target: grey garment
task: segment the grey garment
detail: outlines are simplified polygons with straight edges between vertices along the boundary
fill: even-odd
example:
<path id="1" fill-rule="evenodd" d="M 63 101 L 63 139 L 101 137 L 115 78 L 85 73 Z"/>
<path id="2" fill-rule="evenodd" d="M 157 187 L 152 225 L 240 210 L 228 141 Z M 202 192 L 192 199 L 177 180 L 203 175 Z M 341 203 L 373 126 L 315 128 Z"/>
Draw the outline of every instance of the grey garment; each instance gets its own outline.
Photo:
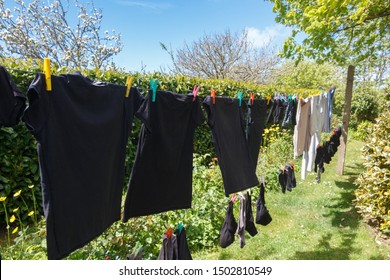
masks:
<path id="1" fill-rule="evenodd" d="M 333 87 L 326 93 L 327 105 L 324 125 L 323 128 L 323 132 L 327 132 L 328 134 L 331 130 L 331 126 L 332 112 L 335 89 L 337 88 Z"/>
<path id="2" fill-rule="evenodd" d="M 178 260 L 178 251 L 177 240 L 175 235 L 171 235 L 171 236 L 169 239 L 165 234 L 163 237 L 163 244 L 158 257 L 158 260 Z"/>
<path id="3" fill-rule="evenodd" d="M 324 114 L 323 119 L 324 117 L 323 123 L 322 132 L 328 133 L 330 132 L 330 128 L 331 124 L 330 125 L 329 110 L 329 92 L 322 94 L 322 99 L 323 97 L 325 105 L 324 108 Z"/>
<path id="4" fill-rule="evenodd" d="M 142 260 L 142 255 L 143 249 L 142 245 L 140 248 L 136 248 L 133 252 L 127 255 L 126 258 L 128 260 Z"/>
<path id="5" fill-rule="evenodd" d="M 240 248 L 243 248 L 245 245 L 245 236 L 246 218 L 246 210 L 245 212 L 246 206 L 246 201 L 244 197 L 240 195 L 239 197 L 240 201 L 240 210 L 238 223 L 237 232 L 239 238 L 240 244 Z"/>
<path id="6" fill-rule="evenodd" d="M 303 152 L 309 150 L 310 138 L 310 123 L 311 101 L 311 97 L 306 99 L 299 99 L 298 104 L 296 118 L 296 124 L 294 128 L 294 134 L 293 138 L 294 146 L 294 156 L 295 158 L 303 154 Z"/>

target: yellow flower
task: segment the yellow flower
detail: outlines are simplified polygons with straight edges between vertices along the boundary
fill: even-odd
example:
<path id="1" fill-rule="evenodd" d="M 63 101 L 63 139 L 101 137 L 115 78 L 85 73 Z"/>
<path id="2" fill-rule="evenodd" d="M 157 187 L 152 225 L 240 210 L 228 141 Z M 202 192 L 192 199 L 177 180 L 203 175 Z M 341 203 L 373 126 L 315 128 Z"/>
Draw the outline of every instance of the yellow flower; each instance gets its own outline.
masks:
<path id="1" fill-rule="evenodd" d="M 17 191 L 16 193 L 14 193 L 13 197 L 17 197 L 20 196 L 22 190 Z"/>
<path id="2" fill-rule="evenodd" d="M 12 234 L 14 234 L 18 231 L 18 227 L 16 227 L 12 232 Z"/>
<path id="3" fill-rule="evenodd" d="M 34 211 L 30 211 L 28 214 L 28 216 L 32 216 L 34 213 Z"/>
<path id="4" fill-rule="evenodd" d="M 29 185 L 28 188 L 32 189 L 33 187 L 34 189 L 34 185 Z"/>
<path id="5" fill-rule="evenodd" d="M 8 197 L 0 197 L 0 202 L 4 202 L 7 198 Z"/>
<path id="6" fill-rule="evenodd" d="M 19 210 L 19 206 L 18 208 L 13 209 L 13 213 L 17 212 Z"/>
<path id="7" fill-rule="evenodd" d="M 10 223 L 13 223 L 16 219 L 15 215 L 12 215 L 10 218 Z"/>

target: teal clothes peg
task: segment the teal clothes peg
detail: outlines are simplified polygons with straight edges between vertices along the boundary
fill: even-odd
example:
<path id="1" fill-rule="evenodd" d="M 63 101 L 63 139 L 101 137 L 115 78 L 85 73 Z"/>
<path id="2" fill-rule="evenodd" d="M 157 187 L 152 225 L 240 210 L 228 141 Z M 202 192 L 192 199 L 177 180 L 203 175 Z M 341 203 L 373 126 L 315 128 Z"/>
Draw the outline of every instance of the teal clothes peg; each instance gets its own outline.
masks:
<path id="1" fill-rule="evenodd" d="M 242 103 L 243 94 L 240 90 L 238 93 L 239 106 L 241 107 Z"/>
<path id="2" fill-rule="evenodd" d="M 179 232 L 180 234 L 182 231 L 182 230 L 184 227 L 182 222 L 181 221 L 177 227 L 177 229 Z"/>
<path id="3" fill-rule="evenodd" d="M 152 90 L 152 102 L 155 102 L 156 101 L 156 97 L 158 84 L 158 80 L 156 79 L 151 79 L 150 82 L 150 87 Z"/>

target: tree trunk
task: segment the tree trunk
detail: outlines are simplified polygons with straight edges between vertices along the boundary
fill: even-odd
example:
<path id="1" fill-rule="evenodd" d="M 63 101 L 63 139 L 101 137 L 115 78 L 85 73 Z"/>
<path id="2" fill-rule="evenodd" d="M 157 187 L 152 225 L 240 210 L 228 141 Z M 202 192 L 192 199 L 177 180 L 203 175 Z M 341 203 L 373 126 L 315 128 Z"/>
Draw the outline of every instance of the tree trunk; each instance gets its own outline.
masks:
<path id="1" fill-rule="evenodd" d="M 348 130 L 348 126 L 350 117 L 351 103 L 353 88 L 354 74 L 355 70 L 355 66 L 350 65 L 349 67 L 348 65 L 347 82 L 345 96 L 345 100 L 343 117 L 342 122 L 342 133 L 340 141 L 339 157 L 338 158 L 337 171 L 336 171 L 338 175 L 343 175 L 344 169 L 345 160 L 347 143 Z"/>

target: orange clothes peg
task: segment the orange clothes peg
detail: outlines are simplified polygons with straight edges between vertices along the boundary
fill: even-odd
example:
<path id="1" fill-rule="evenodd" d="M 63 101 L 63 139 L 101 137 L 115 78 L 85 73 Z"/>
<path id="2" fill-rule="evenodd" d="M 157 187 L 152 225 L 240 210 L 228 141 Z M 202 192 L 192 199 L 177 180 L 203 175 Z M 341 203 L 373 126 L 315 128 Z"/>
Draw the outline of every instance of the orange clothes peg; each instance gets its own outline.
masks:
<path id="1" fill-rule="evenodd" d="M 255 97 L 254 93 L 250 93 L 250 99 L 252 106 L 254 103 L 254 99 Z"/>
<path id="2" fill-rule="evenodd" d="M 215 104 L 216 92 L 214 89 L 212 90 L 211 90 L 210 94 L 212 98 L 212 103 Z"/>

